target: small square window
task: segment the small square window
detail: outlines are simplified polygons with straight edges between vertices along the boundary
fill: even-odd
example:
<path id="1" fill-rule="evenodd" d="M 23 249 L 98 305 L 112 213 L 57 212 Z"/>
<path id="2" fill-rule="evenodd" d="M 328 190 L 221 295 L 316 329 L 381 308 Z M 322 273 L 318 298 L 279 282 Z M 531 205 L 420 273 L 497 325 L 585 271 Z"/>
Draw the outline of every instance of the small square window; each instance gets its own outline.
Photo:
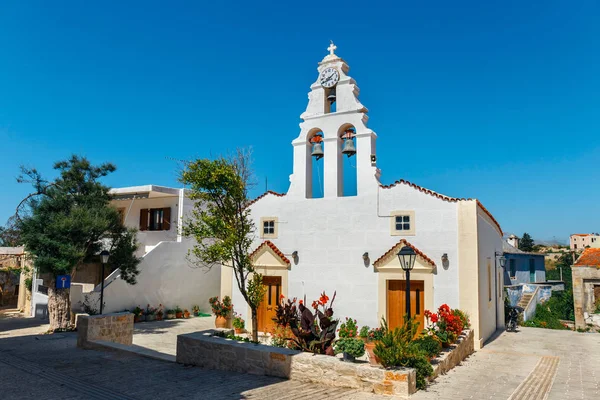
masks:
<path id="1" fill-rule="evenodd" d="M 415 235 L 414 216 L 414 211 L 396 211 L 392 213 L 391 235 Z"/>
<path id="2" fill-rule="evenodd" d="M 273 220 L 267 220 L 263 222 L 263 234 L 268 235 L 273 235 L 275 232 L 275 221 Z"/>
<path id="3" fill-rule="evenodd" d="M 260 234 L 261 238 L 277 238 L 278 234 L 278 217 L 262 217 L 260 227 Z"/>

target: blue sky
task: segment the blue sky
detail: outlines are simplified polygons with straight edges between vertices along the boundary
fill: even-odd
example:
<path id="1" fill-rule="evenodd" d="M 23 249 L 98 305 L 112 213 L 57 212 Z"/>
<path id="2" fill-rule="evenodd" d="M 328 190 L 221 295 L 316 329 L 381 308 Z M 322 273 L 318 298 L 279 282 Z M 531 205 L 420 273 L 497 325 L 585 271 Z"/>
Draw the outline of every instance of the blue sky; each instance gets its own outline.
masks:
<path id="1" fill-rule="evenodd" d="M 402 178 L 450 196 L 479 198 L 494 215 L 505 231 L 520 234 L 527 230 L 537 239 L 566 239 L 570 233 L 600 231 L 600 185 L 597 178 L 600 155 L 600 5 L 594 1 L 421 2 L 397 2 L 393 5 L 376 2 L 168 2 L 68 2 L 0 1 L 0 139 L 3 149 L 0 159 L 0 222 L 11 216 L 18 201 L 28 193 L 29 187 L 14 182 L 20 165 L 35 166 L 51 177 L 51 164 L 74 153 L 85 155 L 95 162 L 113 161 L 119 170 L 105 181 L 112 186 L 147 184 L 176 185 L 177 164 L 167 158 L 186 159 L 220 154 L 240 146 L 253 146 L 260 194 L 267 175 L 270 190 L 287 191 L 292 160 L 291 141 L 299 134 L 299 116 L 305 109 L 310 84 L 316 79 L 316 68 L 332 38 L 361 89 L 361 102 L 369 108 L 369 127 L 378 134 L 378 162 L 384 184 Z"/>

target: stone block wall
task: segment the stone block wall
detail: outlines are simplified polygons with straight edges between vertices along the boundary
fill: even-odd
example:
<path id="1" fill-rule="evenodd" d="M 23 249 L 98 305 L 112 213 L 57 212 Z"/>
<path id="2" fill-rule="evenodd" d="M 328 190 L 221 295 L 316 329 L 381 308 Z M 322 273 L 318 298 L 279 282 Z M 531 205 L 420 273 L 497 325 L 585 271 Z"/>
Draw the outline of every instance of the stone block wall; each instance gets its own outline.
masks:
<path id="1" fill-rule="evenodd" d="M 176 361 L 182 364 L 199 366 L 205 368 L 279 377 L 337 387 L 354 388 L 362 391 L 404 397 L 416 392 L 416 372 L 412 369 L 386 370 L 382 368 L 372 367 L 366 363 L 346 363 L 336 357 L 317 355 L 264 345 L 241 342 L 213 336 L 214 329 L 190 334 L 178 335 Z"/>
<path id="2" fill-rule="evenodd" d="M 575 323 L 576 328 L 584 329 L 587 327 L 585 318 L 585 314 L 590 314 L 594 312 L 595 305 L 594 286 L 596 285 L 600 285 L 600 266 L 586 266 L 574 265 L 572 268 L 573 294 L 574 305 Z"/>
<path id="3" fill-rule="evenodd" d="M 110 314 L 87 316 L 81 316 L 77 318 L 77 329 L 78 333 L 77 346 L 87 348 L 92 347 L 93 341 L 105 341 L 123 344 L 127 345 L 131 345 L 133 340 L 133 324 L 134 316 L 130 313 L 114 313 Z"/>
<path id="4" fill-rule="evenodd" d="M 431 380 L 435 379 L 438 376 L 446 373 L 453 368 L 458 365 L 471 354 L 474 352 L 474 337 L 473 330 L 465 330 L 462 335 L 458 338 L 457 343 L 452 345 L 447 353 L 444 353 L 433 363 L 434 373 L 430 379 Z"/>

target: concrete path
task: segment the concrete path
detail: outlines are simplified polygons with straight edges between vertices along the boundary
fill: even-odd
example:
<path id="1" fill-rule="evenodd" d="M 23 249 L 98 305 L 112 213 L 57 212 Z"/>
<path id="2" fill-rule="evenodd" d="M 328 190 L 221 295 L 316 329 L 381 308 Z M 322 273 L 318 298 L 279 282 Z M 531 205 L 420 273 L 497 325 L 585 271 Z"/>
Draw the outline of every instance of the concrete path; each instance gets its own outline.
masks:
<path id="1" fill-rule="evenodd" d="M 535 399 L 600 399 L 600 334 L 550 330 L 534 328 L 520 328 L 519 332 L 514 333 L 504 332 L 470 357 L 460 366 L 450 371 L 447 375 L 440 377 L 425 391 L 418 392 L 410 399 L 496 399 L 500 400 Z"/>
<path id="2" fill-rule="evenodd" d="M 133 344 L 139 346 L 148 348 L 163 354 L 175 356 L 176 352 L 177 335 L 195 332 L 214 328 L 214 317 L 193 317 L 189 319 L 175 319 L 169 320 L 138 323 L 134 325 L 134 329 Z"/>

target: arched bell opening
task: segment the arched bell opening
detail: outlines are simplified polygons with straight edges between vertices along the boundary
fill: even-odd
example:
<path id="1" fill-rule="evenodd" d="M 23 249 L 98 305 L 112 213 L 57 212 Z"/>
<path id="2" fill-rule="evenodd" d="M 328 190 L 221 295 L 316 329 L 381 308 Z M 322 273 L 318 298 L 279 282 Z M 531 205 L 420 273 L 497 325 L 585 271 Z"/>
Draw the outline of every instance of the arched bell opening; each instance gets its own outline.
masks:
<path id="1" fill-rule="evenodd" d="M 326 114 L 331 113 L 335 113 L 336 111 L 337 99 L 336 90 L 336 86 L 329 88 L 325 88 L 325 105 L 324 103 L 325 108 L 324 113 Z"/>
<path id="2" fill-rule="evenodd" d="M 307 179 L 306 190 L 306 198 L 320 198 L 324 197 L 324 163 L 323 159 L 324 155 L 324 137 L 323 133 L 320 129 L 316 128 L 311 130 L 307 136 L 307 150 L 306 175 Z"/>
<path id="3" fill-rule="evenodd" d="M 339 163 L 342 171 L 340 172 L 342 188 L 341 192 L 342 196 L 357 196 L 357 175 L 356 154 L 357 150 L 356 143 L 356 130 L 354 126 L 350 124 L 345 124 L 339 130 L 338 135 L 341 141 L 340 153 L 338 155 L 341 159 Z"/>

